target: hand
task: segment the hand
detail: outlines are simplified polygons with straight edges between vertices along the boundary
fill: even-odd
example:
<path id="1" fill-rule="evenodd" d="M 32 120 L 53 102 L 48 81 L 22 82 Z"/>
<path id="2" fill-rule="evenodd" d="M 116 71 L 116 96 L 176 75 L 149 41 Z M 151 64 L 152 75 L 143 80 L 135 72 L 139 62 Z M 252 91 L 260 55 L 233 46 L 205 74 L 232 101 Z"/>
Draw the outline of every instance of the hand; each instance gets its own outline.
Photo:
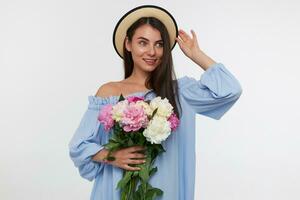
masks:
<path id="1" fill-rule="evenodd" d="M 192 29 L 191 31 L 193 38 L 190 37 L 186 32 L 181 29 L 180 28 L 178 36 L 176 39 L 180 47 L 180 48 L 186 56 L 193 60 L 194 60 L 201 51 L 199 47 L 196 35 L 194 31 Z"/>
<path id="2" fill-rule="evenodd" d="M 140 170 L 140 168 L 138 167 L 133 167 L 129 165 L 133 164 L 143 164 L 144 162 L 144 160 L 140 158 L 146 158 L 146 156 L 144 154 L 140 153 L 137 152 L 145 150 L 143 146 L 134 146 L 132 147 L 125 148 L 112 152 L 111 156 L 115 157 L 115 160 L 111 161 L 106 161 L 106 163 L 111 164 L 120 168 L 131 171 Z"/>
<path id="3" fill-rule="evenodd" d="M 217 62 L 215 61 L 204 53 L 199 47 L 196 35 L 194 31 L 192 29 L 191 31 L 193 38 L 190 37 L 187 33 L 180 29 L 179 32 L 179 37 L 175 38 L 184 54 L 188 57 L 203 69 L 206 70 L 215 63 Z"/>

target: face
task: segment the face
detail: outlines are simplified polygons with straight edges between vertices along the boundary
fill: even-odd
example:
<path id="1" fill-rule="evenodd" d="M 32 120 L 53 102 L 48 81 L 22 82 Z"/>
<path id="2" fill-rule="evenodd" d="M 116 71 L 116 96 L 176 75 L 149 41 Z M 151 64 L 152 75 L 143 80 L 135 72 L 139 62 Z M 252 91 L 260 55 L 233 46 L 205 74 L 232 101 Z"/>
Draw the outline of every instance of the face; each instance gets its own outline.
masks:
<path id="1" fill-rule="evenodd" d="M 127 38 L 126 41 L 126 49 L 131 52 L 135 68 L 137 67 L 142 70 L 148 72 L 152 71 L 161 63 L 161 59 L 163 54 L 163 43 L 160 32 L 149 24 L 145 24 L 136 29 L 131 41 L 130 42 Z"/>

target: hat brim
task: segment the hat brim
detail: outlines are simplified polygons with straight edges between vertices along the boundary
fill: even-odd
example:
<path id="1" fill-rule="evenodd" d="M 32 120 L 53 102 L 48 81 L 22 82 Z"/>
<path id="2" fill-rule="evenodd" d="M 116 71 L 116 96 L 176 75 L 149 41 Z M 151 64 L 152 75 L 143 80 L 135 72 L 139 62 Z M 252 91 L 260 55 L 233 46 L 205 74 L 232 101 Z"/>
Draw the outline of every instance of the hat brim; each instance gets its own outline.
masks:
<path id="1" fill-rule="evenodd" d="M 178 35 L 178 28 L 175 20 L 173 16 L 166 10 L 160 7 L 152 5 L 144 5 L 135 8 L 127 12 L 118 22 L 115 27 L 113 34 L 113 44 L 116 51 L 121 58 L 123 58 L 123 45 L 127 30 L 132 24 L 140 18 L 143 17 L 154 17 L 160 20 L 165 26 L 169 34 L 171 50 L 173 49 L 176 44 L 176 40 L 175 39 Z"/>

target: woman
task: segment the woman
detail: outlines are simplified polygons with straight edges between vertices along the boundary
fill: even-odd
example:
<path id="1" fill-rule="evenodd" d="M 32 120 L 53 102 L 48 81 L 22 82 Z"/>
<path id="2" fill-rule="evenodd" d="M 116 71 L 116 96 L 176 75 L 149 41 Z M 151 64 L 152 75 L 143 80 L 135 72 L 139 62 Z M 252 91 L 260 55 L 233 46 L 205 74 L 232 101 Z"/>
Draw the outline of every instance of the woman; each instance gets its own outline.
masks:
<path id="1" fill-rule="evenodd" d="M 191 30 L 192 38 L 183 29 L 178 32 L 175 20 L 165 9 L 155 6 L 146 5 L 135 8 L 124 15 L 117 24 L 113 36 L 114 46 L 117 52 L 124 60 L 125 79 L 117 82 L 110 82 L 101 86 L 95 96 L 89 96 L 89 106 L 69 144 L 70 156 L 82 177 L 90 181 L 95 179 L 91 199 L 115 200 L 120 199 L 120 192 L 116 189 L 118 181 L 122 178 L 122 170 L 139 170 L 139 168 L 131 165 L 143 163 L 145 156 L 142 152 L 143 148 L 138 146 L 122 149 L 113 153 L 115 161 L 103 161 L 108 152 L 102 145 L 107 143 L 111 134 L 106 134 L 97 119 L 98 114 L 102 107 L 108 103 L 113 104 L 118 103 L 118 98 L 121 93 L 126 97 L 131 96 L 144 96 L 146 100 L 159 96 L 168 98 L 180 120 L 180 126 L 162 144 L 166 152 L 157 157 L 154 166 L 158 166 L 158 172 L 148 181 L 151 185 L 164 191 L 163 195 L 157 199 L 170 200 L 187 200 L 194 199 L 195 157 L 195 114 L 201 114 L 218 120 L 228 111 L 241 95 L 241 88 L 239 83 L 223 64 L 216 62 L 205 54 L 199 47 L 195 32 Z M 177 41 L 183 53 L 205 71 L 202 75 L 200 80 L 185 76 L 177 80 L 173 68 L 171 52 Z"/>

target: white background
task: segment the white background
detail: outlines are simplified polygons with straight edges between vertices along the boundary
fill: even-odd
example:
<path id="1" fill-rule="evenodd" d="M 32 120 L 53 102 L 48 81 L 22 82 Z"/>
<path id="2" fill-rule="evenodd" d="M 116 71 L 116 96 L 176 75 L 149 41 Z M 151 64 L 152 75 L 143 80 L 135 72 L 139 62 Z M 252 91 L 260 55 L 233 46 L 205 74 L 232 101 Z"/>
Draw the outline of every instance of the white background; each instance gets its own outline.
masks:
<path id="1" fill-rule="evenodd" d="M 80 200 L 89 199 L 92 183 L 80 177 L 68 154 L 68 143 L 87 108 L 89 95 L 93 95 L 104 82 L 123 79 L 122 61 L 114 51 L 111 38 L 114 26 L 122 15 L 133 7 L 144 4 L 152 4 L 159 5 L 169 10 L 176 19 L 179 27 L 187 31 L 194 29 L 197 34 L 200 47 L 204 52 L 215 60 L 224 64 L 239 80 L 243 88 L 243 94 L 237 103 L 219 121 L 202 116 L 197 116 L 197 162 L 195 199 L 199 200 L 300 200 L 300 166 L 299 105 L 300 97 L 299 93 L 300 11 L 300 2 L 295 0 L 280 0 L 240 1 L 236 0 L 218 1 L 214 0 L 206 1 L 108 1 L 53 0 L 49 1 L 19 0 L 0 0 L 0 7 L 0 125 L 1 142 L 0 147 L 0 199 L 7 200 L 28 199 L 32 200 L 73 199 Z M 177 45 L 173 51 L 174 64 L 178 78 L 186 75 L 199 79 L 203 72 L 201 68 L 185 57 Z"/>

